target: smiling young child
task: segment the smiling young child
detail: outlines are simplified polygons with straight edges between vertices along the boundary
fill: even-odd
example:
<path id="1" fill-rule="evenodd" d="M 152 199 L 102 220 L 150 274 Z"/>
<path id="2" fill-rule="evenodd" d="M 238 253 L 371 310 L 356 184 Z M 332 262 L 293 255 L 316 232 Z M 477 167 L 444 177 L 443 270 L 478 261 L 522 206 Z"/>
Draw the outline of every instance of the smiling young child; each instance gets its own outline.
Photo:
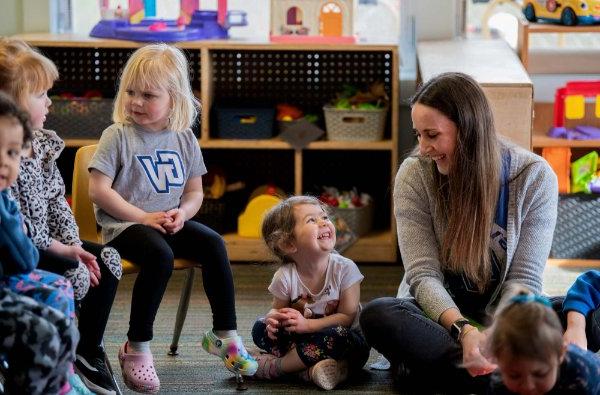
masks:
<path id="1" fill-rule="evenodd" d="M 358 329 L 360 286 L 363 276 L 354 262 L 334 252 L 336 237 L 335 229 L 323 204 L 312 196 L 294 196 L 286 199 L 270 210 L 265 217 L 262 227 L 263 238 L 268 247 L 283 264 L 276 272 L 268 289 L 273 296 L 272 308 L 264 318 L 257 321 L 253 328 L 253 338 L 256 345 L 268 353 L 257 355 L 258 367 L 256 378 L 273 379 L 289 373 L 299 373 L 303 379 L 310 380 L 323 389 L 332 389 L 347 377 L 349 369 L 360 369 L 369 357 L 369 347 Z"/>

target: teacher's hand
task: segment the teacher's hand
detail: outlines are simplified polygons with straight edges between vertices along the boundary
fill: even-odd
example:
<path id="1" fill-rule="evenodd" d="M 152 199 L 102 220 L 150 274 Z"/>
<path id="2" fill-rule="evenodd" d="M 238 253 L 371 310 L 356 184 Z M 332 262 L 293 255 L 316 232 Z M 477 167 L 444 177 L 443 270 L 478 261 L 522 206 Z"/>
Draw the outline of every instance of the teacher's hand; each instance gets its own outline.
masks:
<path id="1" fill-rule="evenodd" d="M 489 374 L 497 368 L 497 365 L 492 363 L 483 355 L 482 350 L 486 340 L 487 335 L 474 327 L 468 327 L 461 340 L 463 351 L 463 367 L 466 368 L 470 375 L 474 377 L 476 376 Z"/>

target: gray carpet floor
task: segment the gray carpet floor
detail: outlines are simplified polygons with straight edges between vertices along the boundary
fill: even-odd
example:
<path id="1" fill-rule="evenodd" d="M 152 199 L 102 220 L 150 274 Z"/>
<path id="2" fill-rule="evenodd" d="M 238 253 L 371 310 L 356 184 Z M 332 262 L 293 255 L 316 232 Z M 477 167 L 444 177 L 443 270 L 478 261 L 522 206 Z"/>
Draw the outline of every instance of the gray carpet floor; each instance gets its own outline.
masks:
<path id="1" fill-rule="evenodd" d="M 175 272 L 170 282 L 156 319 L 152 346 L 157 372 L 161 380 L 161 394 L 224 393 L 237 393 L 234 376 L 225 369 L 220 359 L 205 352 L 200 345 L 201 334 L 211 328 L 211 312 L 202 286 L 201 271 L 197 270 L 193 293 L 179 345 L 179 355 L 175 357 L 167 355 L 171 340 L 184 272 Z M 250 332 L 254 320 L 268 311 L 271 299 L 266 289 L 277 266 L 241 263 L 232 265 L 235 280 L 238 329 L 248 349 L 253 348 Z M 105 347 L 123 394 L 133 394 L 122 383 L 117 357 L 118 349 L 126 338 L 129 316 L 131 291 L 135 275 L 127 275 L 122 278 L 112 311 L 105 337 Z M 383 266 L 363 263 L 360 268 L 365 277 L 361 289 L 361 301 L 365 303 L 377 297 L 395 295 L 402 273 L 398 266 Z M 336 393 L 362 393 L 383 394 L 398 392 L 388 372 L 370 370 L 367 366 L 357 375 L 336 389 Z M 318 393 L 322 391 L 310 384 L 297 381 L 264 381 L 246 380 L 248 390 L 242 393 L 251 394 L 297 394 Z M 582 269 L 566 269 L 549 266 L 544 275 L 544 291 L 551 295 L 562 295 Z M 370 362 L 375 361 L 378 355 L 372 350 Z"/>

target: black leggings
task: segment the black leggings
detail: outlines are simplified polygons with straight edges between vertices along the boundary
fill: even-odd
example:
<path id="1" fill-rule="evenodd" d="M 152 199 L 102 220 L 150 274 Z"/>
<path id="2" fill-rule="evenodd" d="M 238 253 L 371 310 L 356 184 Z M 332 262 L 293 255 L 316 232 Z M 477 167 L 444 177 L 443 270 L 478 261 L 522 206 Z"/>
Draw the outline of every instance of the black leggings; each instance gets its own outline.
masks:
<path id="1" fill-rule="evenodd" d="M 108 244 L 117 249 L 122 258 L 128 259 L 141 267 L 133 288 L 128 336 L 130 341 L 148 341 L 152 339 L 154 320 L 173 269 L 175 258 L 183 258 L 195 261 L 201 266 L 204 289 L 208 298 L 213 316 L 213 328 L 219 330 L 236 330 L 234 285 L 231 269 L 224 242 L 220 235 L 206 226 L 194 221 L 186 221 L 182 229 L 174 235 L 165 235 L 150 227 L 139 224 L 130 226 Z"/>
<path id="2" fill-rule="evenodd" d="M 101 253 L 104 245 L 82 240 L 82 248 L 96 257 L 101 273 L 100 285 L 90 288 L 78 307 L 78 327 L 80 334 L 80 341 L 77 349 L 78 353 L 88 356 L 92 354 L 97 355 L 100 348 L 112 305 L 115 297 L 119 281 L 102 261 Z M 62 275 L 66 270 L 76 268 L 78 261 L 44 250 L 39 250 L 40 256 L 38 267 Z"/>

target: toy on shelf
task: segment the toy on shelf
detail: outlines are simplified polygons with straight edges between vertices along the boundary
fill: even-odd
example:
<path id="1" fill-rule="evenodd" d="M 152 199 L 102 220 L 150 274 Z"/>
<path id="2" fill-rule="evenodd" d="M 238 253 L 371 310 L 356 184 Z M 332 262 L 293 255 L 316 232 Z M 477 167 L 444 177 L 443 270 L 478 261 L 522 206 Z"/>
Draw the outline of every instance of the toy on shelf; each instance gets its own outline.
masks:
<path id="1" fill-rule="evenodd" d="M 596 126 L 586 125 L 579 125 L 570 130 L 565 125 L 565 119 L 572 120 L 580 120 L 585 118 L 586 106 L 586 99 L 595 101 L 594 120 L 600 119 L 600 81 L 570 81 L 564 86 L 557 89 L 555 93 L 553 125 L 548 132 L 549 137 L 555 137 L 578 140 L 600 139 L 600 128 Z M 586 118 L 588 121 L 591 117 Z"/>
<path id="2" fill-rule="evenodd" d="M 576 193 L 580 192 L 587 193 L 596 193 L 600 192 L 600 183 L 597 176 L 598 153 L 595 150 L 574 161 L 571 165 L 571 192 Z"/>
<path id="3" fill-rule="evenodd" d="M 571 189 L 570 175 L 571 173 L 571 159 L 572 153 L 570 147 L 544 147 L 542 150 L 542 156 L 549 164 L 557 176 L 558 182 L 558 192 L 564 194 L 570 193 Z"/>
<path id="4" fill-rule="evenodd" d="M 256 238 L 261 238 L 261 233 L 262 222 L 265 215 L 269 210 L 280 202 L 284 193 L 281 189 L 271 185 L 266 185 L 256 188 L 253 192 L 247 205 L 244 211 L 238 218 L 238 235 L 243 237 Z"/>
<path id="5" fill-rule="evenodd" d="M 319 118 L 316 114 L 306 114 L 297 106 L 286 103 L 280 103 L 276 105 L 276 118 L 280 132 L 279 137 L 283 140 L 287 142 L 296 149 L 302 149 L 308 146 L 310 143 L 319 139 L 325 134 L 325 131 L 316 125 Z"/>
<path id="6" fill-rule="evenodd" d="M 338 236 L 340 231 L 337 219 L 341 218 L 347 226 L 358 238 L 367 235 L 371 230 L 373 222 L 373 205 L 371 196 L 366 193 L 358 193 L 355 187 L 352 191 L 339 191 L 334 187 L 323 187 L 323 192 L 319 195 L 319 200 L 331 207 L 332 213 L 336 221 L 336 228 L 338 231 Z"/>
<path id="7" fill-rule="evenodd" d="M 233 26 L 247 26 L 246 13 L 242 11 L 227 11 L 227 0 L 218 0 L 218 11 L 200 11 L 200 0 L 180 0 L 180 17 L 176 20 L 169 20 L 156 18 L 155 0 L 129 0 L 129 7 L 127 11 L 123 11 L 119 6 L 115 9 L 110 8 L 110 0 L 100 0 L 101 19 L 94 27 L 90 33 L 91 37 L 118 39 L 148 42 L 171 42 L 210 39 L 228 39 L 228 29 Z"/>
<path id="8" fill-rule="evenodd" d="M 354 24 L 354 18 L 357 14 L 357 0 L 271 0 L 271 41 L 278 42 L 327 43 L 335 43 L 340 44 L 357 42 L 353 34 Z"/>
<path id="9" fill-rule="evenodd" d="M 567 26 L 573 26 L 579 24 L 593 24 L 600 23 L 600 3 L 595 0 L 523 0 L 523 13 L 526 19 L 531 22 L 537 22 L 538 19 L 556 23 L 560 23 Z"/>
<path id="10" fill-rule="evenodd" d="M 380 141 L 384 137 L 389 98 L 385 90 L 385 85 L 380 82 L 373 82 L 368 89 L 363 91 L 352 85 L 344 85 L 343 90 L 336 98 L 331 105 L 327 104 L 323 108 L 326 127 L 327 139 L 334 141 L 346 140 L 357 141 Z"/>

